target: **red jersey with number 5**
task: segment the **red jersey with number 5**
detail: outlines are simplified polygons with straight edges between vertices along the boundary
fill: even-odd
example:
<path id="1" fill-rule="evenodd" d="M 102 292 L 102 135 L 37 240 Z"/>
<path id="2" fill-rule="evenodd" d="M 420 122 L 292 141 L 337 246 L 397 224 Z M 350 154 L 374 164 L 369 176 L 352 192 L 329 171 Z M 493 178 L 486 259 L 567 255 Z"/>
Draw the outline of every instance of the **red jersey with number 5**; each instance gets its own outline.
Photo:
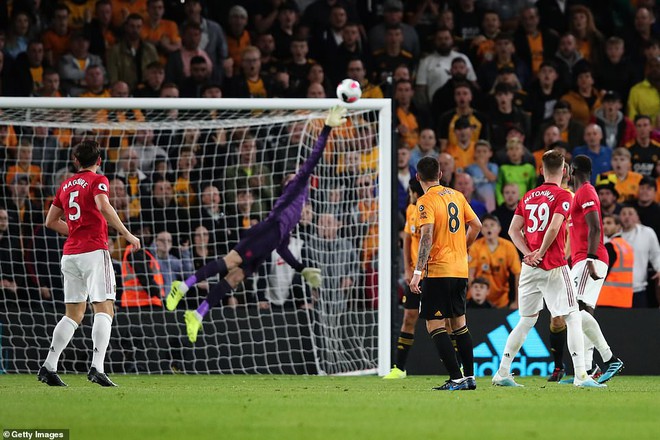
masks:
<path id="1" fill-rule="evenodd" d="M 518 204 L 515 214 L 523 217 L 525 222 L 523 230 L 528 247 L 533 251 L 538 250 L 541 246 L 547 230 L 555 214 L 561 214 L 565 219 L 569 218 L 572 195 L 566 190 L 561 188 L 555 184 L 547 182 L 532 190 L 528 191 Z M 564 221 L 556 238 L 550 246 L 538 267 L 545 270 L 549 270 L 566 265 L 565 252 L 566 222 Z"/>
<path id="2" fill-rule="evenodd" d="M 598 247 L 596 253 L 599 259 L 608 265 L 609 259 L 608 254 L 603 241 L 603 236 L 601 210 L 600 202 L 596 191 L 590 182 L 586 182 L 576 190 L 571 213 L 571 220 L 569 224 L 571 255 L 571 262 L 573 266 L 579 262 L 587 258 L 588 242 L 588 226 L 586 220 L 586 215 L 590 212 L 596 212 L 601 228 Z"/>
<path id="3" fill-rule="evenodd" d="M 85 253 L 101 249 L 108 250 L 108 228 L 106 220 L 96 206 L 95 196 L 101 194 L 109 195 L 109 182 L 106 176 L 96 174 L 88 170 L 84 170 L 63 182 L 56 194 L 53 205 L 63 210 L 69 231 L 69 235 L 65 243 L 63 253 L 68 255 Z"/>

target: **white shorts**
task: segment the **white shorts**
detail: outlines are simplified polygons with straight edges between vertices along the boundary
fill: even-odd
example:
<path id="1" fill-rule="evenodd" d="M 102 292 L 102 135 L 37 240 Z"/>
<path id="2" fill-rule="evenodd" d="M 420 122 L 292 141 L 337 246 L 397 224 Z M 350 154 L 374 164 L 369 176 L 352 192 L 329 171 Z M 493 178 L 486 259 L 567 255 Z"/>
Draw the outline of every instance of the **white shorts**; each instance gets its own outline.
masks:
<path id="1" fill-rule="evenodd" d="M 61 269 L 64 280 L 65 303 L 79 303 L 86 302 L 88 297 L 92 303 L 102 302 L 108 300 L 116 300 L 116 287 L 115 276 L 110 255 L 107 250 L 97 250 L 87 253 L 62 256 Z"/>
<path id="2" fill-rule="evenodd" d="M 602 287 L 604 283 L 604 278 L 606 277 L 608 268 L 607 264 L 599 260 L 594 261 L 596 272 L 602 279 L 598 280 L 594 280 L 589 276 L 589 272 L 586 268 L 586 260 L 582 260 L 575 265 L 571 270 L 571 279 L 575 288 L 577 299 L 582 302 L 591 307 L 595 307 Z"/>
<path id="3" fill-rule="evenodd" d="M 542 310 L 544 301 L 552 317 L 564 316 L 578 309 L 576 297 L 571 282 L 568 265 L 549 270 L 537 268 L 522 264 L 519 282 L 518 294 L 519 312 L 521 316 L 531 316 Z"/>

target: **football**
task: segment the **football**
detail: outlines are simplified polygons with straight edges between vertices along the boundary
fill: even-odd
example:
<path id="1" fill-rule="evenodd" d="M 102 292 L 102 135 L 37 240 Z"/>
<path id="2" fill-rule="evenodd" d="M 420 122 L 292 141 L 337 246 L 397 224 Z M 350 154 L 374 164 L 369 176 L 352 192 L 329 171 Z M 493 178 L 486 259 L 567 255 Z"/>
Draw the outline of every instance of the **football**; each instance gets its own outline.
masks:
<path id="1" fill-rule="evenodd" d="M 359 82 L 351 79 L 344 79 L 337 87 L 336 92 L 339 99 L 346 103 L 353 103 L 360 99 L 362 91 Z"/>

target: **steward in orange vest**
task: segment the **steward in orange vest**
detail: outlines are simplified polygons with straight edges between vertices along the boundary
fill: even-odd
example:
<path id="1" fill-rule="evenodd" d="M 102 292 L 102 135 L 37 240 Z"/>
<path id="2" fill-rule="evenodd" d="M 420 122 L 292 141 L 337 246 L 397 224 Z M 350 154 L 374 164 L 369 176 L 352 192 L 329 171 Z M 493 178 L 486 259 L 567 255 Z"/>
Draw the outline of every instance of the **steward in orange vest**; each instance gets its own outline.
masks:
<path id="1" fill-rule="evenodd" d="M 123 291 L 121 299 L 121 306 L 126 307 L 157 306 L 162 307 L 162 298 L 164 298 L 164 282 L 159 263 L 152 253 L 143 248 L 134 253 L 132 251 L 132 245 L 128 245 L 124 253 L 122 261 L 122 273 Z"/>
<path id="2" fill-rule="evenodd" d="M 633 303 L 633 274 L 634 252 L 633 248 L 617 233 L 611 237 L 610 241 L 605 244 L 607 250 L 610 257 L 610 269 L 602 287 L 596 306 L 603 306 L 623 308 L 631 308 Z"/>

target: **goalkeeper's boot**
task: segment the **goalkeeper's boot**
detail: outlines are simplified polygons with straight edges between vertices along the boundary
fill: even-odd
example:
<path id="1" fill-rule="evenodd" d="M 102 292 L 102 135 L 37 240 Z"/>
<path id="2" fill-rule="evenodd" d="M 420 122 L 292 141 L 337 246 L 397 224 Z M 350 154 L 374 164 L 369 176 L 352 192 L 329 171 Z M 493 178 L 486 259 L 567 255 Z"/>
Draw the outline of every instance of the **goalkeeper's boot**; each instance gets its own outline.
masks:
<path id="1" fill-rule="evenodd" d="M 185 283 L 177 280 L 172 282 L 171 288 L 166 298 L 166 308 L 171 311 L 175 310 L 178 304 L 185 295 L 187 291 L 185 288 Z"/>
<path id="2" fill-rule="evenodd" d="M 510 387 L 523 387 L 523 385 L 517 383 L 511 374 L 505 377 L 501 376 L 498 372 L 492 377 L 492 384 L 497 386 Z"/>
<path id="3" fill-rule="evenodd" d="M 407 377 L 406 371 L 400 369 L 395 365 L 394 365 L 389 373 L 382 378 L 385 379 L 403 379 Z"/>
<path id="4" fill-rule="evenodd" d="M 549 382 L 559 382 L 564 377 L 566 373 L 564 368 L 562 367 L 556 367 L 553 371 L 552 375 L 546 380 Z"/>
<path id="5" fill-rule="evenodd" d="M 62 381 L 58 374 L 55 372 L 48 371 L 44 365 L 39 369 L 37 377 L 39 381 L 51 386 L 67 387 L 68 385 Z"/>
<path id="6" fill-rule="evenodd" d="M 623 362 L 619 358 L 614 357 L 609 361 L 605 363 L 604 367 L 606 367 L 604 372 L 597 378 L 597 382 L 601 384 L 605 383 L 609 380 L 614 376 L 618 374 L 623 370 L 624 366 Z"/>
<path id="7" fill-rule="evenodd" d="M 187 333 L 189 339 L 191 343 L 195 343 L 197 339 L 198 333 L 202 326 L 202 321 L 198 317 L 195 311 L 191 310 L 187 310 L 184 315 Z"/>
<path id="8" fill-rule="evenodd" d="M 607 385 L 598 383 L 593 379 L 591 377 L 587 376 L 588 377 L 584 380 L 580 380 L 576 377 L 573 382 L 574 386 L 582 388 L 602 388 L 607 387 Z"/>
<path id="9" fill-rule="evenodd" d="M 95 367 L 92 367 L 89 372 L 87 376 L 90 382 L 98 384 L 103 387 L 118 387 L 115 383 L 111 381 L 109 377 L 104 373 L 99 372 Z"/>
<path id="10" fill-rule="evenodd" d="M 463 390 L 470 390 L 469 386 L 470 386 L 468 378 L 463 378 L 458 381 L 451 380 L 447 380 L 443 385 L 436 387 L 431 388 L 434 390 L 450 391 Z"/>

